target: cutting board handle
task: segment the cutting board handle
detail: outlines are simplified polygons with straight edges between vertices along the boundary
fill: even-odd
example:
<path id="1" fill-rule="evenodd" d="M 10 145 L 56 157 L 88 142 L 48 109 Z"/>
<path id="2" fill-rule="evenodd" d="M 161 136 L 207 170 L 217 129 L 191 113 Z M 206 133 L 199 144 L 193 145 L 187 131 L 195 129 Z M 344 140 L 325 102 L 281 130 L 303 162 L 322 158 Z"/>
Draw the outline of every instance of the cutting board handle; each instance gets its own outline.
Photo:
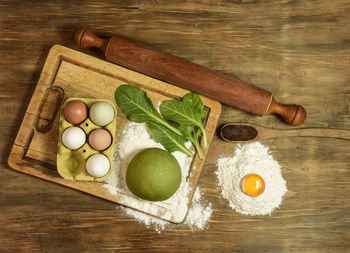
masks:
<path id="1" fill-rule="evenodd" d="M 52 127 L 57 114 L 64 97 L 64 92 L 62 88 L 58 86 L 50 86 L 46 91 L 45 96 L 43 100 L 39 110 L 39 114 L 37 120 L 35 124 L 35 129 L 39 132 L 43 133 L 47 133 Z"/>
<path id="2" fill-rule="evenodd" d="M 83 47 L 97 47 L 103 51 L 107 60 L 137 71 L 155 78 L 166 81 L 179 87 L 193 91 L 223 103 L 257 115 L 263 116 L 267 113 L 275 113 L 281 116 L 286 123 L 295 126 L 302 124 L 306 117 L 306 111 L 301 105 L 283 105 L 276 102 L 272 97 L 270 92 L 226 75 L 219 73 L 172 55 L 164 53 L 152 48 L 118 36 L 114 36 L 110 38 L 104 39 L 97 36 L 87 28 L 81 27 L 75 31 L 74 38 L 77 45 Z"/>

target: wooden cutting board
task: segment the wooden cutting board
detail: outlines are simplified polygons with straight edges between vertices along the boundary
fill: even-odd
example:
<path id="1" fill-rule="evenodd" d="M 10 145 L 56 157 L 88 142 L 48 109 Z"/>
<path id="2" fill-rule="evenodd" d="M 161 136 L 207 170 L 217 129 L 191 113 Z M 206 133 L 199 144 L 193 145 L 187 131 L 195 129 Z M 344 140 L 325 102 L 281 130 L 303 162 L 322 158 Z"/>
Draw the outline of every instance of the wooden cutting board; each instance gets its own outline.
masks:
<path id="1" fill-rule="evenodd" d="M 22 123 L 11 151 L 8 162 L 12 169 L 53 182 L 126 206 L 140 210 L 175 223 L 183 222 L 185 216 L 176 214 L 169 206 L 156 202 L 150 202 L 151 210 L 141 210 L 137 204 L 130 204 L 130 194 L 124 189 L 117 189 L 116 194 L 112 195 L 101 183 L 93 182 L 82 182 L 65 180 L 58 175 L 56 168 L 56 156 L 60 107 L 67 98 L 74 97 L 101 99 L 107 99 L 114 103 L 114 91 L 120 85 L 126 83 L 136 85 L 145 90 L 155 105 L 164 100 L 171 99 L 180 99 L 189 91 L 174 86 L 167 83 L 76 51 L 56 44 L 51 49 L 49 53 L 36 88 L 27 109 Z M 206 130 L 209 146 L 214 135 L 221 111 L 221 103 L 201 96 L 207 112 Z M 188 177 L 190 191 L 188 192 L 187 210 L 190 205 L 195 188 L 203 166 L 204 162 L 196 155 L 192 163 Z M 118 109 L 116 142 L 120 137 L 120 133 L 128 121 L 122 112 Z"/>

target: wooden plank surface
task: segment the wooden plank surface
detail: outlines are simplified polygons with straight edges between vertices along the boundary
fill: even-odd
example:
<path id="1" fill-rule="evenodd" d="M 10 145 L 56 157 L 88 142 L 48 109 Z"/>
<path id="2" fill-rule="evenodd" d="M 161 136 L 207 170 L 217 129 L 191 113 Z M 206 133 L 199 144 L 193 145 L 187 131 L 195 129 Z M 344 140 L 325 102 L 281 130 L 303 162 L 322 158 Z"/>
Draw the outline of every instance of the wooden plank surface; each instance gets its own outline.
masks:
<path id="1" fill-rule="evenodd" d="M 215 174 L 217 157 L 231 155 L 236 144 L 222 142 L 218 137 L 214 137 L 199 183 L 204 192 L 203 198 L 212 203 L 214 210 L 208 228 L 203 231 L 192 231 L 184 225 L 171 226 L 160 234 L 146 228 L 125 215 L 113 204 L 9 169 L 7 159 L 37 82 L 47 54 L 52 44 L 61 44 L 101 58 L 103 54 L 93 49 L 79 49 L 73 45 L 72 34 L 75 27 L 86 25 L 106 36 L 117 34 L 147 44 L 164 51 L 216 70 L 236 77 L 272 92 L 279 103 L 299 103 L 306 107 L 308 115 L 303 127 L 314 127 L 350 129 L 350 29 L 350 0 L 328 1 L 324 0 L 298 1 L 277 0 L 267 1 L 174 1 L 97 1 L 93 0 L 72 2 L 60 1 L 15 1 L 5 0 L 0 2 L 0 29 L 2 33 L 0 40 L 1 71 L 0 78 L 0 141 L 1 163 L 0 176 L 3 180 L 0 186 L 0 252 L 346 252 L 350 250 L 350 151 L 348 141 L 323 138 L 296 138 L 286 137 L 264 141 L 280 164 L 289 190 L 280 208 L 270 216 L 249 217 L 235 213 L 221 197 Z M 254 124 L 276 129 L 290 128 L 274 116 L 256 117 L 224 105 L 220 123 L 231 121 Z"/>

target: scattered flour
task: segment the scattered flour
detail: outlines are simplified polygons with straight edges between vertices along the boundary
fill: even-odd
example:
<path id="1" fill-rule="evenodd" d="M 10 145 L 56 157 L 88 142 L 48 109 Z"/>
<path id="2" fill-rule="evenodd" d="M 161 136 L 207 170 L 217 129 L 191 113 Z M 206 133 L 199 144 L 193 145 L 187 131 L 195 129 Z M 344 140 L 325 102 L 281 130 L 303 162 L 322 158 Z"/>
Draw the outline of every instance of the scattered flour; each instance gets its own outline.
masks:
<path id="1" fill-rule="evenodd" d="M 189 210 L 184 223 L 189 226 L 192 230 L 203 230 L 205 227 L 211 216 L 212 212 L 212 206 L 210 202 L 206 205 L 204 205 L 201 201 L 201 191 L 199 187 L 197 187 L 194 194 L 192 201 L 191 206 Z"/>
<path id="2" fill-rule="evenodd" d="M 278 208 L 282 201 L 282 198 L 287 191 L 286 183 L 281 174 L 280 166 L 276 160 L 270 155 L 267 147 L 258 142 L 255 142 L 243 145 L 238 145 L 235 150 L 233 157 L 219 158 L 217 164 L 218 168 L 216 172 L 218 179 L 218 184 L 221 188 L 223 197 L 229 202 L 230 207 L 240 213 L 248 215 L 271 215 L 271 213 L 274 209 Z M 261 176 L 265 182 L 265 189 L 263 193 L 257 197 L 251 197 L 243 193 L 241 189 L 241 181 L 244 176 L 251 173 L 255 173 Z"/>
<path id="3" fill-rule="evenodd" d="M 211 203 L 206 204 L 201 200 L 202 194 L 200 189 L 197 185 L 192 201 L 192 202 L 187 215 L 185 219 L 184 224 L 191 228 L 193 230 L 201 230 L 205 229 L 208 222 L 211 216 L 212 212 L 212 207 Z M 127 215 L 136 219 L 140 223 L 146 225 L 147 228 L 152 228 L 159 233 L 167 227 L 173 224 L 164 220 L 144 213 L 136 210 L 124 207 L 120 207 Z"/>
<path id="4" fill-rule="evenodd" d="M 177 151 L 172 153 L 179 163 L 182 171 L 182 180 L 179 189 L 170 199 L 156 203 L 143 200 L 133 195 L 128 189 L 125 182 L 126 170 L 129 163 L 135 154 L 145 148 L 156 147 L 164 149 L 162 145 L 154 141 L 148 132 L 144 123 L 140 123 L 128 122 L 121 134 L 122 134 L 120 141 L 116 145 L 116 153 L 112 173 L 103 186 L 108 189 L 111 194 L 116 195 L 122 193 L 121 201 L 127 206 L 131 206 L 135 209 L 124 207 L 119 207 L 128 215 L 135 218 L 139 222 L 144 224 L 149 228 L 153 228 L 159 232 L 165 229 L 171 223 L 148 214 L 156 215 L 160 207 L 168 210 L 161 218 L 168 219 L 172 216 L 176 216 L 181 220 L 186 216 L 185 223 L 192 229 L 204 229 L 210 218 L 212 211 L 211 204 L 202 204 L 201 199 L 201 192 L 199 188 L 195 190 L 190 209 L 186 208 L 188 200 L 187 195 L 191 191 L 187 179 L 193 158 Z M 190 148 L 191 143 L 186 143 L 186 147 Z"/>

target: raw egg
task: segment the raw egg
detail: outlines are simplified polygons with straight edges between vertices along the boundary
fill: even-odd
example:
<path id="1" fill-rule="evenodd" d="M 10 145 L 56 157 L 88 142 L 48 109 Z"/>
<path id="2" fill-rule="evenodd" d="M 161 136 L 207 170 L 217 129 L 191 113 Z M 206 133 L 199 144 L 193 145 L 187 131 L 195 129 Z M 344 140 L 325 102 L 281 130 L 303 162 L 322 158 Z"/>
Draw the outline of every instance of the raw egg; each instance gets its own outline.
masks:
<path id="1" fill-rule="evenodd" d="M 94 123 L 99 126 L 105 126 L 109 124 L 114 118 L 114 110 L 110 104 L 106 102 L 97 102 L 93 104 L 90 109 L 90 118 L 92 121 Z"/>
<path id="2" fill-rule="evenodd" d="M 263 179 L 260 175 L 256 174 L 247 174 L 243 179 L 241 184 L 242 190 L 247 195 L 255 197 L 258 196 L 264 192 L 265 187 L 265 183 Z"/>
<path id="3" fill-rule="evenodd" d="M 88 109 L 87 105 L 83 102 L 78 100 L 74 100 L 67 102 L 63 110 L 63 113 L 66 120 L 71 123 L 76 125 L 81 123 L 87 118 L 88 114 Z"/>
<path id="4" fill-rule="evenodd" d="M 64 131 L 62 135 L 62 142 L 64 146 L 70 149 L 74 150 L 79 148 L 84 145 L 84 144 L 86 141 L 86 135 L 84 131 L 81 128 L 77 127 L 70 127 L 65 130 Z"/>
<path id="5" fill-rule="evenodd" d="M 108 172 L 110 167 L 110 163 L 108 158 L 105 155 L 101 154 L 95 154 L 91 156 L 90 156 L 87 161 L 86 164 L 86 169 L 89 175 L 93 176 L 94 177 L 101 177 L 105 176 Z"/>
<path id="6" fill-rule="evenodd" d="M 93 130 L 89 135 L 89 136 L 88 140 L 91 147 L 96 150 L 101 151 L 106 149 L 110 146 L 112 139 L 111 135 L 108 130 L 101 128 L 99 129 Z"/>

